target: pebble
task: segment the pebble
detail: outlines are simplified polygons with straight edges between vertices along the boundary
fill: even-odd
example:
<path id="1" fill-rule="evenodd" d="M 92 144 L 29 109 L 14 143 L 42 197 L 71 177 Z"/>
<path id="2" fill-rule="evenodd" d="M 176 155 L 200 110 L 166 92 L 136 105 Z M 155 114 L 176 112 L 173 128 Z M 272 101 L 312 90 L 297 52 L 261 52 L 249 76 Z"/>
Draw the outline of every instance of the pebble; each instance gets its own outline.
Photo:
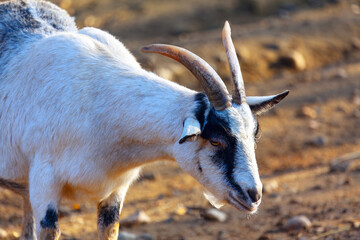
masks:
<path id="1" fill-rule="evenodd" d="M 353 13 L 358 15 L 359 13 L 360 15 L 360 9 L 359 5 L 355 4 L 351 4 L 351 9 Z"/>
<path id="2" fill-rule="evenodd" d="M 330 172 L 345 172 L 349 169 L 350 165 L 350 162 L 348 161 L 342 161 L 334 160 L 330 165 Z"/>
<path id="3" fill-rule="evenodd" d="M 133 214 L 124 219 L 120 222 L 120 225 L 127 226 L 131 226 L 139 224 L 145 224 L 151 222 L 151 220 L 150 218 L 144 211 L 140 210 L 141 211 L 137 211 Z"/>
<path id="4" fill-rule="evenodd" d="M 360 39 L 355 37 L 355 38 L 352 39 L 351 42 L 352 47 L 356 49 L 360 49 Z"/>
<path id="5" fill-rule="evenodd" d="M 295 230 L 307 229 L 311 227 L 311 222 L 307 217 L 303 215 L 298 215 L 300 216 L 295 216 L 289 219 L 284 225 L 284 229 L 288 231 Z"/>
<path id="6" fill-rule="evenodd" d="M 20 237 L 20 233 L 16 231 L 14 231 L 13 230 L 12 235 L 14 238 L 19 238 Z"/>
<path id="7" fill-rule="evenodd" d="M 230 236 L 228 232 L 226 231 L 221 230 L 221 231 L 218 232 L 217 236 L 217 240 L 226 240 L 230 239 Z"/>
<path id="8" fill-rule="evenodd" d="M 119 232 L 118 239 L 119 240 L 153 240 L 154 238 L 151 234 L 147 234 L 149 233 L 139 235 L 127 232 L 121 231 L 123 232 Z"/>
<path id="9" fill-rule="evenodd" d="M 340 68 L 342 69 L 339 69 L 335 72 L 334 77 L 337 78 L 342 79 L 346 79 L 348 77 L 348 73 L 344 68 Z"/>
<path id="10" fill-rule="evenodd" d="M 282 55 L 278 58 L 278 64 L 285 67 L 292 68 L 298 71 L 302 71 L 306 69 L 306 63 L 305 59 L 301 53 L 297 51 L 291 51 Z"/>
<path id="11" fill-rule="evenodd" d="M 309 118 L 314 119 L 317 117 L 317 112 L 313 108 L 306 106 L 305 106 L 300 109 L 302 110 L 300 110 L 298 115 L 301 117 L 305 117 Z"/>
<path id="12" fill-rule="evenodd" d="M 187 209 L 184 205 L 180 204 L 179 205 L 175 210 L 175 213 L 180 216 L 182 216 L 186 214 L 187 213 Z"/>
<path id="13" fill-rule="evenodd" d="M 321 147 L 325 146 L 327 142 L 327 139 L 325 137 L 321 136 L 317 136 L 307 141 L 306 142 L 305 144 L 310 146 Z"/>
<path id="14" fill-rule="evenodd" d="M 264 182 L 263 187 L 263 192 L 266 193 L 272 193 L 278 189 L 279 187 L 278 181 L 274 180 L 272 180 Z"/>
<path id="15" fill-rule="evenodd" d="M 214 221 L 223 222 L 227 220 L 227 214 L 224 212 L 220 210 L 213 208 L 208 209 L 204 210 L 201 214 L 202 217 L 207 220 Z"/>
<path id="16" fill-rule="evenodd" d="M 0 238 L 7 238 L 8 236 L 8 234 L 4 229 L 0 228 Z"/>
<path id="17" fill-rule="evenodd" d="M 351 222 L 353 227 L 356 229 L 359 229 L 360 227 L 360 218 L 356 219 Z"/>
<path id="18" fill-rule="evenodd" d="M 312 118 L 309 122 L 309 128 L 315 130 L 319 129 L 320 125 L 321 124 L 317 121 L 313 119 Z"/>

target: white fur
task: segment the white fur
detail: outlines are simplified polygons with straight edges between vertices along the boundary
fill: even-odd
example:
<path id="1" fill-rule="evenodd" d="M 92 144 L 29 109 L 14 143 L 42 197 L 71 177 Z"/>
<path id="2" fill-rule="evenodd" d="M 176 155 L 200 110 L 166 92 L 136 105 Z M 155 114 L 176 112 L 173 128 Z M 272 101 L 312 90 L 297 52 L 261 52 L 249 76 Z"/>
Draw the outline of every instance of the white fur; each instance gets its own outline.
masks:
<path id="1" fill-rule="evenodd" d="M 196 106 L 194 96 L 196 92 L 164 79 L 142 69 L 135 59 L 121 43 L 108 33 L 92 28 L 86 28 L 78 32 L 56 33 L 26 46 L 23 51 L 12 59 L 5 70 L 0 83 L 0 157 L 0 177 L 14 181 L 29 182 L 30 199 L 37 222 L 43 217 L 49 205 L 57 207 L 61 198 L 90 199 L 99 202 L 112 195 L 123 199 L 129 186 L 138 176 L 140 165 L 160 159 L 176 159 L 181 167 L 197 179 L 214 196 L 212 202 L 224 202 L 230 189 L 223 181 L 221 168 L 209 162 L 209 158 L 214 151 L 214 147 L 202 139 L 192 142 L 178 143 L 182 133 L 184 120 L 189 117 L 194 121 L 193 111 Z M 255 157 L 253 135 L 254 119 L 247 104 L 226 109 L 222 114 L 231 119 L 233 133 L 243 144 L 238 150 L 235 167 L 235 180 L 247 188 L 261 188 Z M 204 173 L 200 174 L 196 169 L 197 160 L 201 163 Z M 195 125 L 200 128 L 197 122 L 185 126 Z M 202 145 L 202 151 L 196 151 Z"/>

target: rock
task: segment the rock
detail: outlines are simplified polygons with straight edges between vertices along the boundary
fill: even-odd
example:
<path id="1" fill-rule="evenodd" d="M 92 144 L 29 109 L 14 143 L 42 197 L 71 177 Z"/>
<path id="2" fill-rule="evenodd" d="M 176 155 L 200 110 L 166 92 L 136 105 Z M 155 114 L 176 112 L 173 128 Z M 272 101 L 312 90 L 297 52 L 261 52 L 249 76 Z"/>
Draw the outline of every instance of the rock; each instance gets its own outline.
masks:
<path id="1" fill-rule="evenodd" d="M 201 215 L 204 219 L 208 220 L 213 221 L 223 222 L 227 220 L 227 214 L 224 212 L 214 208 L 210 208 L 212 209 L 207 209 L 201 213 Z"/>
<path id="2" fill-rule="evenodd" d="M 360 91 L 359 89 L 355 89 L 352 94 L 352 103 L 358 106 L 360 106 Z"/>
<path id="3" fill-rule="evenodd" d="M 5 238 L 9 237 L 8 236 L 8 234 L 4 229 L 0 228 L 0 239 Z"/>
<path id="4" fill-rule="evenodd" d="M 221 230 L 221 231 L 218 232 L 217 236 L 217 240 L 225 240 L 230 239 L 230 236 L 228 232 L 226 231 Z"/>
<path id="5" fill-rule="evenodd" d="M 345 172 L 349 169 L 350 165 L 350 162 L 344 161 L 333 161 L 330 165 L 330 172 Z"/>
<path id="6" fill-rule="evenodd" d="M 345 70 L 347 69 L 341 68 L 337 70 L 334 74 L 334 76 L 335 78 L 344 79 L 348 77 L 348 72 Z"/>
<path id="7" fill-rule="evenodd" d="M 289 219 L 284 225 L 284 229 L 288 231 L 296 230 L 307 229 L 311 227 L 311 222 L 307 217 L 303 215 L 298 215 L 300 216 L 295 216 Z"/>
<path id="8" fill-rule="evenodd" d="M 298 116 L 301 117 L 305 117 L 309 118 L 314 119 L 317 117 L 317 113 L 316 110 L 310 107 L 306 106 L 304 106 L 304 108 L 303 106 L 299 112 L 298 111 Z"/>
<path id="9" fill-rule="evenodd" d="M 263 187 L 263 192 L 266 193 L 272 193 L 278 189 L 279 187 L 278 181 L 274 180 L 272 180 L 264 182 Z"/>
<path id="10" fill-rule="evenodd" d="M 182 216 L 186 214 L 187 213 L 187 209 L 184 205 L 180 204 L 179 204 L 175 211 L 175 215 L 176 214 L 180 216 Z"/>
<path id="11" fill-rule="evenodd" d="M 119 232 L 118 236 L 118 240 L 136 240 L 137 235 L 132 233 L 124 232 Z"/>
<path id="12" fill-rule="evenodd" d="M 257 240 L 270 240 L 271 238 L 270 237 L 266 235 L 264 235 L 260 236 Z"/>
<path id="13" fill-rule="evenodd" d="M 326 145 L 327 141 L 327 139 L 323 136 L 317 136 L 305 142 L 306 145 L 311 146 L 318 147 L 322 147 Z"/>
<path id="14" fill-rule="evenodd" d="M 139 235 L 127 232 L 121 231 L 123 232 L 119 232 L 118 239 L 119 240 L 153 240 L 154 238 L 151 234 L 147 234 L 149 233 Z"/>
<path id="15" fill-rule="evenodd" d="M 149 216 L 143 211 L 139 210 L 141 211 L 137 211 L 133 214 L 129 216 L 121 221 L 120 220 L 120 225 L 127 226 L 133 226 L 139 224 L 145 224 L 151 222 L 151 220 Z"/>
<path id="16" fill-rule="evenodd" d="M 139 235 L 136 239 L 137 240 L 154 240 L 155 238 L 150 234 L 146 233 L 146 234 Z"/>
<path id="17" fill-rule="evenodd" d="M 15 231 L 12 232 L 12 237 L 17 238 L 19 238 L 21 234 L 19 232 Z"/>
<path id="18" fill-rule="evenodd" d="M 317 120 L 311 119 L 309 122 L 309 127 L 310 129 L 317 130 L 320 126 L 320 124 Z"/>
<path id="19" fill-rule="evenodd" d="M 356 37 L 354 37 L 351 41 L 351 43 L 352 47 L 356 49 L 360 49 L 360 39 Z"/>
<path id="20" fill-rule="evenodd" d="M 351 221 L 352 225 L 355 229 L 359 229 L 360 227 L 360 218 L 356 219 L 355 219 Z"/>
<path id="21" fill-rule="evenodd" d="M 360 9 L 359 5 L 355 4 L 351 4 L 351 9 L 353 13 L 358 15 L 359 13 L 360 15 Z"/>
<path id="22" fill-rule="evenodd" d="M 301 71 L 305 70 L 306 66 L 306 62 L 304 57 L 303 56 L 300 52 L 294 50 L 283 54 L 278 58 L 277 64 L 281 67 L 281 66 L 294 69 L 294 70 Z"/>

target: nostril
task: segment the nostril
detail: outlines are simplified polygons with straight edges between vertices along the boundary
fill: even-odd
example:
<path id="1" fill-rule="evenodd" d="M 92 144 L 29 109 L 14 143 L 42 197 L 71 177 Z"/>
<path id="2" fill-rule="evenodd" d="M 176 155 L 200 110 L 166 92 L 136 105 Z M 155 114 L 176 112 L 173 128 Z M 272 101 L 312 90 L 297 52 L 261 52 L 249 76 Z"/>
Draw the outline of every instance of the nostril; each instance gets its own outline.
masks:
<path id="1" fill-rule="evenodd" d="M 261 194 L 258 190 L 257 192 L 257 189 L 251 189 L 247 190 L 247 192 L 249 196 L 252 201 L 252 202 L 256 202 L 261 199 Z"/>

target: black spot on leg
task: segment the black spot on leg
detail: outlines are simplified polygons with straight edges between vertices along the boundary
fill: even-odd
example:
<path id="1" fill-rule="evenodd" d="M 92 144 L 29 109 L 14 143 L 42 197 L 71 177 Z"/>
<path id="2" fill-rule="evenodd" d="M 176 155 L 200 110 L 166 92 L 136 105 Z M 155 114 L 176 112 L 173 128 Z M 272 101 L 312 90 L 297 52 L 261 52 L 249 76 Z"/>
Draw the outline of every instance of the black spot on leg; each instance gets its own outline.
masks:
<path id="1" fill-rule="evenodd" d="M 119 222 L 120 208 L 120 204 L 116 204 L 115 206 L 100 206 L 98 212 L 98 225 L 105 227 L 105 228 L 114 223 Z"/>
<path id="2" fill-rule="evenodd" d="M 40 222 L 41 227 L 45 229 L 54 228 L 58 228 L 58 215 L 56 209 L 52 207 L 48 207 L 47 211 L 45 216 Z"/>

